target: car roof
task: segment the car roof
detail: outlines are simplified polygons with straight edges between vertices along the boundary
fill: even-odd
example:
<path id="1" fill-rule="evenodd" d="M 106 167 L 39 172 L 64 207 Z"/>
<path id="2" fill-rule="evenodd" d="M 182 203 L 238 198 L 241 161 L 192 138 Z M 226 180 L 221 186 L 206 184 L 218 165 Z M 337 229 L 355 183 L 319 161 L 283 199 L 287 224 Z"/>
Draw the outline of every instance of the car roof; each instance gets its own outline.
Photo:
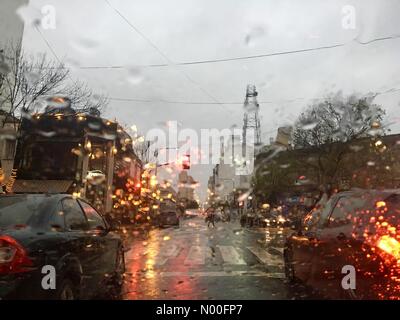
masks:
<path id="1" fill-rule="evenodd" d="M 53 198 L 60 199 L 61 199 L 65 197 L 72 197 L 72 195 L 71 194 L 61 193 L 20 193 L 13 193 L 11 194 L 4 194 L 0 195 L 2 197 L 22 197 L 26 196 L 37 197 L 45 197 L 51 199 L 55 199 Z"/>
<path id="2" fill-rule="evenodd" d="M 8 194 L 0 195 L 0 200 L 6 198 L 21 198 L 21 201 L 26 201 L 24 200 L 30 201 L 34 199 L 42 203 L 45 207 L 45 209 L 41 210 L 39 214 L 40 218 L 36 224 L 35 222 L 35 227 L 41 227 L 46 225 L 47 221 L 53 212 L 53 211 L 60 200 L 67 198 L 72 199 L 72 198 L 81 200 L 87 202 L 86 200 L 79 198 L 74 197 L 70 194 L 62 193 L 53 194 L 35 193 L 22 193 L 18 194 Z M 49 211 L 49 208 L 53 209 Z"/>
<path id="3" fill-rule="evenodd" d="M 338 192 L 338 193 L 334 195 L 334 197 L 353 196 L 359 196 L 367 194 L 379 196 L 380 195 L 384 195 L 399 194 L 400 196 L 400 189 L 360 189 L 356 188 L 350 190 Z"/>
<path id="4" fill-rule="evenodd" d="M 78 197 L 74 197 L 70 194 L 64 193 L 57 193 L 53 194 L 49 193 L 19 193 L 17 194 L 8 194 L 0 195 L 0 199 L 2 197 L 19 197 L 21 198 L 29 196 L 30 198 L 34 197 L 41 198 L 45 201 L 47 201 L 55 203 L 65 198 L 71 198 L 78 199 L 84 201 L 86 200 Z"/>

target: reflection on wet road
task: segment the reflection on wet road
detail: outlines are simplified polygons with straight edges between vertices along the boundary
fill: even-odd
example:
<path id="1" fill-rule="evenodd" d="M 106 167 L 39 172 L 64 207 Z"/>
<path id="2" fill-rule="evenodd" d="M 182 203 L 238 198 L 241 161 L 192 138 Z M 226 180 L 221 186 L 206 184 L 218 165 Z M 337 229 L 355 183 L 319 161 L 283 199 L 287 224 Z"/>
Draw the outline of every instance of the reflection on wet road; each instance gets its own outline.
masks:
<path id="1" fill-rule="evenodd" d="M 180 228 L 153 229 L 147 232 L 128 231 L 126 261 L 127 266 L 124 293 L 124 299 L 290 299 L 294 297 L 293 291 L 285 282 L 283 268 L 282 250 L 284 237 L 288 230 L 273 228 L 267 229 L 242 229 L 238 223 L 218 223 L 215 228 L 207 228 L 202 218 L 198 217 L 192 219 L 182 220 Z"/>

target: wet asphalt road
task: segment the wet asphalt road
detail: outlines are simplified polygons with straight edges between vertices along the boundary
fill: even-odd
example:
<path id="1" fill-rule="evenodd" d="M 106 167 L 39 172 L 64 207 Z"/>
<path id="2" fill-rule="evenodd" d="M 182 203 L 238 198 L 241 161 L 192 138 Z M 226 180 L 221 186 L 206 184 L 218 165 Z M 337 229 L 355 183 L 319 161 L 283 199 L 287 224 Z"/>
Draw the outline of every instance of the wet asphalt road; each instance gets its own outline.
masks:
<path id="1" fill-rule="evenodd" d="M 201 216 L 182 220 L 179 228 L 173 227 L 161 229 L 152 229 L 147 231 L 131 230 L 126 230 L 126 272 L 123 299 L 130 299 L 275 299 L 287 299 L 302 298 L 305 293 L 288 285 L 284 277 L 282 253 L 284 238 L 290 230 L 279 228 L 262 229 L 252 228 L 241 228 L 238 222 L 218 222 L 215 228 L 208 228 Z"/>

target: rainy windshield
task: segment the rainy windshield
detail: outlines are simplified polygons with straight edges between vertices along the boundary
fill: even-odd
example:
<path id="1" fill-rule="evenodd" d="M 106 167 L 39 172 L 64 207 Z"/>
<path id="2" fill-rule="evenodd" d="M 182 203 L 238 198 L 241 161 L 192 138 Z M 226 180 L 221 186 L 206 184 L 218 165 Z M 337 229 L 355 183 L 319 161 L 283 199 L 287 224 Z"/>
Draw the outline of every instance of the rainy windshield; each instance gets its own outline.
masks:
<path id="1" fill-rule="evenodd" d="M 0 228 L 0 275 L 24 274 L 24 286 L 0 281 L 0 299 L 17 298 L 57 299 L 176 300 L 289 300 L 322 299 L 399 300 L 400 296 L 400 130 L 399 1 L 313 0 L 190 1 L 180 0 L 126 1 L 118 0 L 0 0 Z M 46 194 L 56 206 L 50 231 L 31 235 L 13 226 L 29 224 L 38 207 L 26 199 Z M 47 260 L 56 271 L 56 287 L 48 291 L 38 280 Z M 66 255 L 76 257 L 83 274 L 65 275 L 62 268 Z M 33 273 L 26 271 L 27 260 L 37 264 Z"/>

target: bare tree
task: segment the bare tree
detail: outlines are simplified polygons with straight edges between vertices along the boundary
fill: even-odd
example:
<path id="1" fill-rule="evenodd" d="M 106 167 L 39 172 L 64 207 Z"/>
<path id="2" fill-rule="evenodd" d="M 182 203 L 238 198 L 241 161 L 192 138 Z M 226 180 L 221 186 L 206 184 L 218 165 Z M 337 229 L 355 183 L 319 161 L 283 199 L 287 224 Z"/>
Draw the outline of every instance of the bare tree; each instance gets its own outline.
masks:
<path id="1" fill-rule="evenodd" d="M 274 150 L 270 149 L 258 155 L 256 166 L 256 169 L 252 178 L 253 190 L 259 200 L 275 204 L 278 199 L 278 195 L 289 190 L 294 184 L 301 168 L 298 166 L 297 157 L 293 150 L 280 152 L 279 154 L 274 155 Z"/>
<path id="2" fill-rule="evenodd" d="M 66 96 L 70 99 L 72 105 L 77 112 L 82 112 L 86 113 L 96 111 L 100 114 L 108 103 L 109 102 L 108 98 L 104 95 L 98 95 L 94 93 L 92 89 L 88 87 L 88 85 L 81 81 L 77 81 L 69 85 L 64 88 L 58 94 Z"/>
<path id="3" fill-rule="evenodd" d="M 142 162 L 144 164 L 148 163 L 150 159 L 149 160 L 149 155 L 150 141 L 146 141 L 140 142 L 138 141 L 133 143 L 133 149 L 135 153 Z"/>
<path id="4" fill-rule="evenodd" d="M 58 63 L 47 60 L 45 55 L 27 58 L 22 50 L 21 46 L 10 45 L 5 52 L 6 58 L 8 61 L 9 70 L 8 74 L 4 76 L 2 87 L 2 108 L 6 107 L 6 111 L 11 117 L 22 110 L 29 111 L 34 107 L 40 98 L 58 90 L 65 81 L 68 75 L 68 70 Z"/>
<path id="5" fill-rule="evenodd" d="M 2 67 L 0 71 L 2 74 L 0 84 L 0 108 L 11 117 L 26 112 L 33 112 L 42 107 L 42 100 L 50 96 L 59 95 L 67 96 L 71 101 L 73 107 L 79 112 L 88 112 L 91 110 L 101 110 L 108 102 L 107 98 L 103 96 L 96 96 L 90 88 L 82 82 L 78 81 L 73 82 L 70 77 L 69 70 L 61 63 L 47 59 L 46 55 L 27 56 L 20 46 L 11 44 L 4 51 L 3 56 Z M 6 116 L 2 123 L 2 127 L 8 118 Z"/>

